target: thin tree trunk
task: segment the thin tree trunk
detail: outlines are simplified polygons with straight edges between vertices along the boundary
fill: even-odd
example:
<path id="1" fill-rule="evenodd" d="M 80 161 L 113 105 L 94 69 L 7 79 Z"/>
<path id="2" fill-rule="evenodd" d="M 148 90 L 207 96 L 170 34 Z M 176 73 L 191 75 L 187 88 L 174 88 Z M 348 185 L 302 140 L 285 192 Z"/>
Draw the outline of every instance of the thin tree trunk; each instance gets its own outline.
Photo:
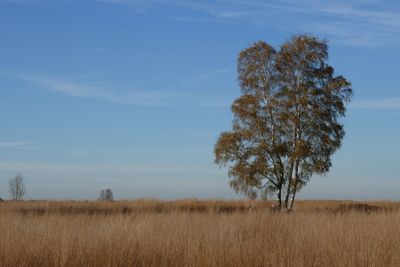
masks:
<path id="1" fill-rule="evenodd" d="M 288 183 L 285 199 L 284 206 L 285 204 L 284 208 L 287 210 L 288 209 L 288 205 L 290 193 L 290 191 L 292 184 L 292 179 L 291 179 L 294 167 L 293 168 L 293 164 L 292 164 Z"/>
<path id="2" fill-rule="evenodd" d="M 287 190 L 285 198 L 285 207 L 286 211 L 290 211 L 289 200 L 289 198 L 291 194 L 292 193 L 292 199 L 294 194 L 293 192 L 291 192 L 293 172 L 295 171 L 296 172 L 296 176 L 297 178 L 298 164 L 298 160 L 291 159 L 290 162 L 290 172 L 288 176 L 288 183 Z M 300 116 L 298 103 L 296 106 L 296 122 L 294 128 L 294 134 L 293 139 L 294 137 L 294 142 L 293 151 L 296 151 L 298 141 L 301 137 L 301 133 L 299 128 L 300 126 L 299 118 Z M 299 87 L 299 80 L 297 80 L 296 91 Z M 298 102 L 296 98 L 296 103 Z M 300 131 L 300 137 L 299 135 L 298 137 L 299 133 Z"/>
<path id="3" fill-rule="evenodd" d="M 296 161 L 295 172 L 295 177 L 294 186 L 291 199 L 289 209 L 287 210 L 291 211 L 293 208 L 295 198 L 297 190 L 297 188 L 299 180 L 298 171 L 299 173 L 299 160 Z"/>
<path id="4" fill-rule="evenodd" d="M 296 194 L 297 188 L 297 183 L 294 188 L 294 191 L 293 191 L 291 199 L 289 209 L 288 207 L 288 211 L 291 211 L 293 208 L 293 206 Z"/>
<path id="5" fill-rule="evenodd" d="M 282 201 L 281 192 L 281 188 L 279 188 L 278 193 L 278 206 L 280 211 L 282 208 Z"/>
<path id="6" fill-rule="evenodd" d="M 291 182 L 289 182 L 286 194 L 284 204 L 284 208 L 287 210 L 288 209 L 289 201 L 290 190 Z"/>

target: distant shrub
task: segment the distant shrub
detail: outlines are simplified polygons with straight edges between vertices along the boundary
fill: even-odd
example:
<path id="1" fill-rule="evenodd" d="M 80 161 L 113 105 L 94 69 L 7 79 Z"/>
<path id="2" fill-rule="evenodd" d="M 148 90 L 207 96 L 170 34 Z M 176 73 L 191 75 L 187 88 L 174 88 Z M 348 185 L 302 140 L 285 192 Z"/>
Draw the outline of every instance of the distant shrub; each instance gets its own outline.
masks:
<path id="1" fill-rule="evenodd" d="M 23 176 L 21 176 L 23 175 L 19 173 L 9 180 L 9 192 L 12 199 L 13 200 L 22 200 L 26 193 L 26 190 Z"/>
<path id="2" fill-rule="evenodd" d="M 98 200 L 105 201 L 112 201 L 114 200 L 113 195 L 113 193 L 111 189 L 109 188 L 105 189 L 104 191 L 104 189 L 100 191 L 100 196 Z"/>

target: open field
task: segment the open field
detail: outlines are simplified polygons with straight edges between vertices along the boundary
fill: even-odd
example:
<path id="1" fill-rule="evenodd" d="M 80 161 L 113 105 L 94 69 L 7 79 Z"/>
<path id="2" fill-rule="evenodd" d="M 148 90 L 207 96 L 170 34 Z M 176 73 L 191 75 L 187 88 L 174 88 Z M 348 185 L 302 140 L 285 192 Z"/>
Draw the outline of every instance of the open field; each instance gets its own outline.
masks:
<path id="1" fill-rule="evenodd" d="M 101 202 L 49 202 L 45 201 L 7 202 L 0 202 L 0 266 L 400 266 L 400 204 L 392 202 L 372 202 L 365 206 L 343 201 L 298 201 L 295 212 L 288 214 L 274 213 L 269 210 L 271 203 L 256 201 L 183 200 L 168 202 L 153 200 Z"/>

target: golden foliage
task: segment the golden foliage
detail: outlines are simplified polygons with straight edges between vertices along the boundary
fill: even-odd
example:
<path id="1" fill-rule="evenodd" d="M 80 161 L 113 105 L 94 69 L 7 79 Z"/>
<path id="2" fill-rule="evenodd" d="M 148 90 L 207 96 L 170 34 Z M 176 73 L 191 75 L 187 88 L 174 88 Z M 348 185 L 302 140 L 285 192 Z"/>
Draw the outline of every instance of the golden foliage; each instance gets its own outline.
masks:
<path id="1" fill-rule="evenodd" d="M 265 42 L 259 41 L 240 52 L 237 63 L 238 77 L 242 95 L 231 104 L 234 117 L 232 131 L 222 133 L 215 146 L 215 160 L 217 164 L 229 166 L 230 185 L 237 191 L 251 197 L 267 193 L 277 193 L 279 206 L 291 210 L 296 194 L 314 174 L 322 174 L 328 172 L 332 164 L 331 157 L 340 147 L 345 132 L 340 120 L 345 114 L 346 106 L 352 95 L 351 85 L 343 76 L 335 76 L 333 67 L 328 65 L 328 47 L 326 41 L 307 35 L 296 35 L 276 50 Z"/>

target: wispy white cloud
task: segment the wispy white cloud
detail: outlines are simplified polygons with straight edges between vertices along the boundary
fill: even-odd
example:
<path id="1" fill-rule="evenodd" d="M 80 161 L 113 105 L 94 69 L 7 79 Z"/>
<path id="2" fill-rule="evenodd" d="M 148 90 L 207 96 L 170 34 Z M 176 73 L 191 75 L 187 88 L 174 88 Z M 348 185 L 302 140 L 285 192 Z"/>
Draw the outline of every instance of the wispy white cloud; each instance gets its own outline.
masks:
<path id="1" fill-rule="evenodd" d="M 129 89 L 136 86 L 129 86 L 123 83 L 99 82 L 95 77 L 91 77 L 91 81 L 79 79 L 70 79 L 60 78 L 56 76 L 29 74 L 20 74 L 0 72 L 0 74 L 17 79 L 27 84 L 32 88 L 46 90 L 60 93 L 68 96 L 75 97 L 93 99 L 109 102 L 141 106 L 193 106 L 205 107 L 203 106 L 216 107 L 225 106 L 225 104 L 203 104 L 214 100 L 217 95 L 205 95 L 197 90 L 195 91 L 189 88 L 195 84 L 201 84 L 206 80 L 214 78 L 217 76 L 230 72 L 228 69 L 219 69 L 194 76 L 181 81 L 166 87 L 171 88 L 175 88 L 178 90 L 166 90 L 162 91 L 154 90 L 145 90 Z"/>
<path id="2" fill-rule="evenodd" d="M 191 12 L 179 12 L 172 16 L 170 11 L 164 13 L 172 19 L 196 22 L 206 21 L 224 23 L 244 23 L 262 27 L 274 28 L 292 32 L 306 32 L 320 34 L 336 43 L 353 46 L 373 47 L 392 46 L 400 43 L 400 1 L 354 0 L 338 0 L 334 1 L 300 0 L 296 1 L 286 0 L 272 0 L 268 1 L 256 0 L 243 1 L 239 0 L 224 0 L 208 1 L 184 0 L 90 0 L 98 3 L 129 6 L 134 12 L 148 12 L 158 8 L 176 8 Z M 0 3 L 16 3 L 20 4 L 45 3 L 59 4 L 76 2 L 72 0 L 60 0 L 56 1 L 44 0 L 0 0 Z"/>
<path id="3" fill-rule="evenodd" d="M 15 75 L 13 74 L 12 76 L 22 81 L 27 82 L 41 88 L 52 91 L 75 97 L 90 98 L 117 103 L 123 103 L 127 104 L 148 106 L 157 105 L 171 105 L 177 96 L 174 93 L 165 91 L 139 90 L 122 88 L 115 88 L 115 86 L 103 84 L 96 82 L 85 82 L 79 81 L 79 82 L 51 76 L 36 75 L 30 74 L 21 74 Z"/>
<path id="4" fill-rule="evenodd" d="M 180 164 L 159 164 L 158 162 L 156 169 L 154 163 L 129 164 L 106 164 L 102 163 L 96 164 L 84 164 L 62 163 L 55 163 L 32 161 L 0 161 L 0 172 L 13 171 L 18 170 L 24 173 L 53 173 L 74 174 L 99 173 L 108 175 L 111 173 L 132 175 L 130 174 L 157 173 L 168 173 L 177 174 L 198 173 L 209 174 L 214 173 L 218 169 L 208 170 L 204 170 L 202 166 L 188 165 L 183 166 Z"/>
<path id="5" fill-rule="evenodd" d="M 386 98 L 366 99 L 359 99 L 354 101 L 351 105 L 352 108 L 363 109 L 400 109 L 400 97 L 395 97 L 391 98 Z"/>
<path id="6" fill-rule="evenodd" d="M 175 15 L 173 19 L 189 21 L 203 21 L 207 20 L 215 22 L 250 23 L 259 27 L 273 27 L 290 31 L 315 33 L 323 35 L 334 41 L 345 45 L 374 47 L 379 46 L 394 45 L 400 43 L 400 3 L 395 1 L 353 0 L 322 1 L 308 0 L 291 1 L 287 0 L 277 0 L 265 1 L 257 0 L 241 1 L 237 0 L 199 1 L 190 0 L 184 1 L 177 0 L 161 1 L 151 0 L 147 1 L 137 0 L 98 0 L 107 3 L 130 5 L 135 8 L 142 8 L 146 3 L 148 10 L 156 8 L 170 7 L 181 8 L 193 11 L 192 14 L 181 17 Z"/>
<path id="7" fill-rule="evenodd" d="M 231 71 L 228 69 L 217 69 L 219 70 L 212 71 L 210 72 L 197 75 L 194 76 L 181 82 L 182 85 L 186 85 L 201 81 L 210 79 L 223 74 L 228 73 Z"/>
<path id="8" fill-rule="evenodd" d="M 23 141 L 19 141 L 17 142 L 0 142 L 0 148 L 10 148 L 21 147 L 25 146 L 29 144 L 29 142 Z"/>

